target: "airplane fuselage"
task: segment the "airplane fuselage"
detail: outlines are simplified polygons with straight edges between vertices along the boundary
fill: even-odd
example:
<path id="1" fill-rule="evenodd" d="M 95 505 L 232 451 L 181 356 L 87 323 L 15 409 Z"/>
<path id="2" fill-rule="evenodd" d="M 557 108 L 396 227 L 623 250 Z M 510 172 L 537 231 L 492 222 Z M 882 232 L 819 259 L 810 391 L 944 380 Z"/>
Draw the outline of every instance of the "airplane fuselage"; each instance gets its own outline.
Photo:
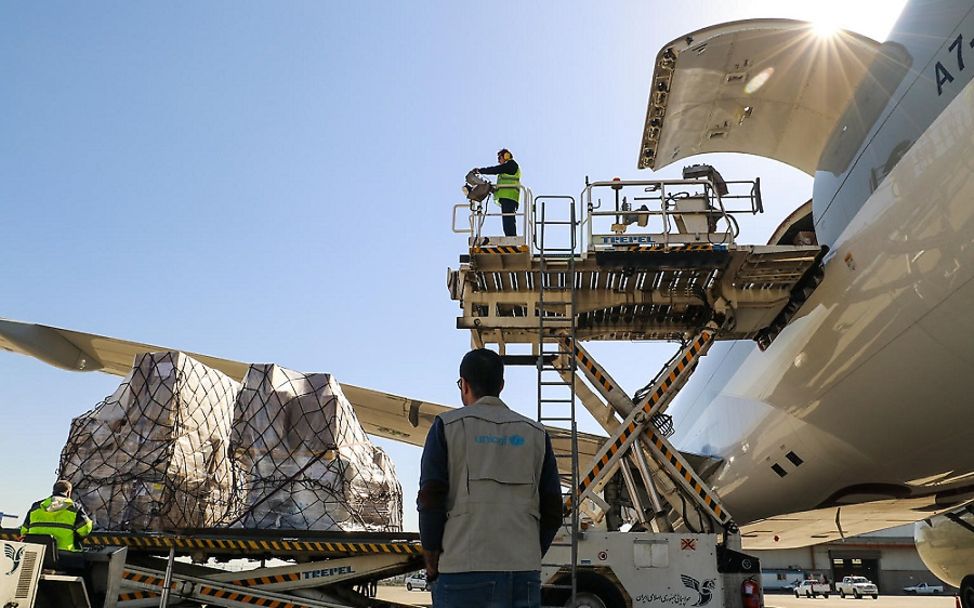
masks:
<path id="1" fill-rule="evenodd" d="M 862 92 L 853 103 L 878 105 L 873 122 L 860 129 L 839 125 L 821 162 L 830 169 L 816 174 L 813 211 L 818 240 L 830 247 L 823 281 L 793 320 L 764 353 L 748 342 L 722 345 L 713 348 L 671 410 L 677 424 L 674 442 L 680 449 L 724 458 L 725 463 L 712 482 L 739 523 L 831 505 L 933 494 L 974 484 L 974 452 L 968 449 L 969 425 L 974 419 L 969 401 L 974 387 L 974 265 L 974 63 L 974 3 L 968 2 L 910 3 L 887 44 L 909 64 L 891 91 Z"/>

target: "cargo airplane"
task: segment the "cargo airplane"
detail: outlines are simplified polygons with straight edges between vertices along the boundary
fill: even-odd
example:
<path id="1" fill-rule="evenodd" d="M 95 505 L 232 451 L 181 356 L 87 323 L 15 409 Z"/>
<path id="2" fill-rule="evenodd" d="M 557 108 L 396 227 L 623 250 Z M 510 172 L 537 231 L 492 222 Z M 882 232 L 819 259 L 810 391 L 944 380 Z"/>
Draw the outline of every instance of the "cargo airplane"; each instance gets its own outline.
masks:
<path id="1" fill-rule="evenodd" d="M 821 36 L 809 24 L 786 20 L 747 20 L 710 27 L 675 38 L 658 53 L 638 166 L 653 169 L 702 153 L 735 152 L 775 159 L 815 177 L 810 200 L 797 208 L 773 234 L 771 243 L 791 243 L 799 232 L 828 247 L 821 283 L 765 351 L 750 342 L 721 343 L 712 348 L 670 410 L 677 428 L 672 442 L 683 451 L 717 460 L 707 478 L 740 525 L 745 549 L 799 547 L 916 521 L 919 547 L 928 564 L 947 581 L 961 586 L 964 608 L 974 608 L 974 516 L 962 509 L 974 496 L 974 450 L 969 449 L 969 429 L 974 419 L 969 400 L 974 384 L 974 280 L 974 0 L 909 1 L 885 43 L 846 31 Z M 0 347 L 67 369 L 127 374 L 135 354 L 158 347 L 34 324 L 0 320 Z M 343 384 L 367 432 L 421 446 L 432 418 L 446 407 Z M 246 369 L 241 363 L 193 354 L 205 363 L 239 379 Z M 598 448 L 599 437 L 583 437 L 582 462 Z M 664 72 L 667 85 L 656 88 Z"/>

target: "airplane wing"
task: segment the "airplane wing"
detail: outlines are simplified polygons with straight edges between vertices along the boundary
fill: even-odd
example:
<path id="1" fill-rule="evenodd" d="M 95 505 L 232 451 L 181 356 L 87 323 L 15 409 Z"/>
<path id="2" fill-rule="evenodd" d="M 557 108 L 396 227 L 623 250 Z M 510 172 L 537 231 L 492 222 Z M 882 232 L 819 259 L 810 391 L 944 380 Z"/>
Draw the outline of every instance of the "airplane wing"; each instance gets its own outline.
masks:
<path id="1" fill-rule="evenodd" d="M 128 375 L 136 355 L 143 353 L 176 350 L 171 348 L 130 341 L 43 325 L 0 319 L 0 349 L 33 357 L 56 367 L 73 371 L 100 371 L 120 376 Z M 435 416 L 452 408 L 447 406 L 370 389 L 346 383 L 340 383 L 346 397 L 353 406 L 360 422 L 368 434 L 423 447 L 426 436 Z M 226 374 L 240 382 L 250 366 L 246 363 L 185 351 L 181 351 L 203 363 Z M 583 466 L 594 457 L 605 438 L 593 435 L 579 434 L 579 458 Z M 568 453 L 570 448 L 570 435 L 566 429 L 548 427 L 556 453 Z M 559 464 L 565 473 L 570 465 L 569 459 L 561 458 Z"/>
<path id="2" fill-rule="evenodd" d="M 780 19 L 757 19 L 727 23 L 695 31 L 664 46 L 656 60 L 638 166 L 655 170 L 692 155 L 717 152 L 741 152 L 776 159 L 814 176 L 822 151 L 879 52 L 893 47 L 845 30 L 822 36 L 809 23 Z"/>
<path id="3" fill-rule="evenodd" d="M 974 487 L 957 488 L 957 494 L 948 502 L 935 494 L 919 497 L 889 499 L 821 508 L 797 513 L 784 514 L 760 520 L 741 526 L 742 543 L 745 550 L 787 549 L 843 540 L 855 536 L 911 523 L 956 509 L 957 505 L 970 500 Z"/>

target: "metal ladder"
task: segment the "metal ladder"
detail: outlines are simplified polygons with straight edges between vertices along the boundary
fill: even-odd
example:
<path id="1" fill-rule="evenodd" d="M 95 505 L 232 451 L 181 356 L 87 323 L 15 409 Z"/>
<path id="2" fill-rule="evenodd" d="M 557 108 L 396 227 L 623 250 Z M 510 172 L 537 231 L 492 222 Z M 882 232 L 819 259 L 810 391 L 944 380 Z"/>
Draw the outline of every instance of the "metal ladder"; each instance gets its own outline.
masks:
<path id="1" fill-rule="evenodd" d="M 576 411 L 575 376 L 577 371 L 576 361 L 564 345 L 566 338 L 571 345 L 575 340 L 576 319 L 575 310 L 575 264 L 578 245 L 578 227 L 575 210 L 575 198 L 568 196 L 542 196 L 535 200 L 533 221 L 535 226 L 534 243 L 538 255 L 539 269 L 536 288 L 539 294 L 537 313 L 538 321 L 537 358 L 537 421 L 542 424 L 570 428 L 571 451 L 567 454 L 555 454 L 561 458 L 569 458 L 571 462 L 569 479 L 563 479 L 563 486 L 569 489 L 563 493 L 563 504 L 578 504 L 579 471 Z M 570 584 L 559 583 L 544 586 L 570 592 L 570 607 L 575 605 L 577 593 L 577 579 L 579 516 L 579 509 L 571 509 L 563 522 L 569 532 L 569 542 L 555 541 L 553 545 L 570 547 Z M 568 218 L 558 214 L 558 219 L 552 219 L 548 207 L 548 203 L 567 204 Z"/>

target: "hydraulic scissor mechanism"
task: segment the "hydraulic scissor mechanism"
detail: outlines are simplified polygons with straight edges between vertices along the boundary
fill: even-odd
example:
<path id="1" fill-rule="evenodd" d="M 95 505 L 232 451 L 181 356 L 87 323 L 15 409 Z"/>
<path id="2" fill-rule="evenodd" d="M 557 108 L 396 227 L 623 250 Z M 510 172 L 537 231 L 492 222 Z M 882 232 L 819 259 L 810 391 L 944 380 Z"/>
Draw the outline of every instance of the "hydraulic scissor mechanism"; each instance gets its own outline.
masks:
<path id="1" fill-rule="evenodd" d="M 663 371 L 638 403 L 622 392 L 608 374 L 580 344 L 575 344 L 574 352 L 580 369 L 592 385 L 623 419 L 587 468 L 583 469 L 578 489 L 579 503 L 591 498 L 622 465 L 621 472 L 631 496 L 638 502 L 639 493 L 626 460 L 632 460 L 652 503 L 651 511 L 637 505 L 637 518 L 646 523 L 665 514 L 654 479 L 662 473 L 670 482 L 669 487 L 678 492 L 668 492 L 675 500 L 688 499 L 722 528 L 731 522 L 730 515 L 717 496 L 697 474 L 683 456 L 668 441 L 659 427 L 666 424 L 659 421 L 666 407 L 695 368 L 699 358 L 705 355 L 714 341 L 718 329 L 712 324 L 697 335 Z M 668 526 L 657 520 L 656 524 L 663 532 Z M 645 458 L 644 449 L 653 454 L 651 459 Z M 570 509 L 574 507 L 569 501 L 565 508 Z"/>

